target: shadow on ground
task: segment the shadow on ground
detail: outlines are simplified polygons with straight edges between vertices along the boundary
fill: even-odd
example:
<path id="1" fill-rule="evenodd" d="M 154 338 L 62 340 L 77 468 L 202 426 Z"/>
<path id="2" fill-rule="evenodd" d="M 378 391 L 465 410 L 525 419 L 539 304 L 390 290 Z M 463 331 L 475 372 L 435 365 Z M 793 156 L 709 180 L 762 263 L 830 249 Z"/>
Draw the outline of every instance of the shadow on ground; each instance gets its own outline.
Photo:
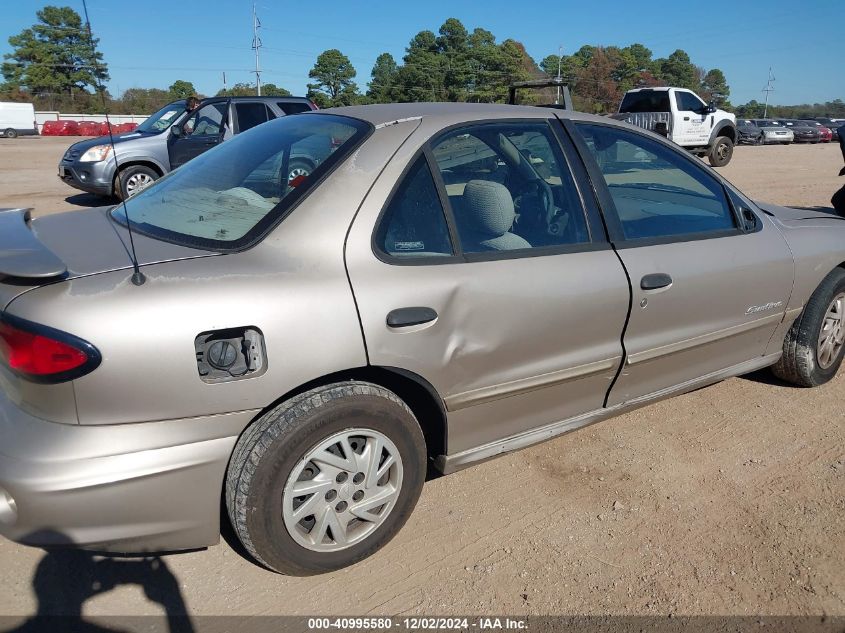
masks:
<path id="1" fill-rule="evenodd" d="M 88 208 L 93 207 L 113 206 L 118 201 L 111 197 L 100 196 L 88 193 L 81 193 L 65 198 L 65 202 L 76 206 Z"/>
<path id="2" fill-rule="evenodd" d="M 32 588 L 37 600 L 37 612 L 21 625 L 12 629 L 5 629 L 5 633 L 65 632 L 80 633 L 111 633 L 137 630 L 137 626 L 142 620 L 146 629 L 170 633 L 192 633 L 196 630 L 188 615 L 178 582 L 162 558 L 155 556 L 132 558 L 115 558 L 70 548 L 74 543 L 64 535 L 54 531 L 44 531 L 27 537 L 29 541 L 57 543 L 56 548 L 47 550 L 37 567 L 32 580 Z M 165 614 L 164 618 L 118 617 L 83 617 L 83 604 L 90 599 L 113 590 L 122 585 L 135 585 L 142 588 L 147 599 L 163 608 Z"/>
<path id="3" fill-rule="evenodd" d="M 739 376 L 739 378 L 771 386 L 794 389 L 799 388 L 775 376 L 769 368 L 765 368 L 757 371 Z"/>

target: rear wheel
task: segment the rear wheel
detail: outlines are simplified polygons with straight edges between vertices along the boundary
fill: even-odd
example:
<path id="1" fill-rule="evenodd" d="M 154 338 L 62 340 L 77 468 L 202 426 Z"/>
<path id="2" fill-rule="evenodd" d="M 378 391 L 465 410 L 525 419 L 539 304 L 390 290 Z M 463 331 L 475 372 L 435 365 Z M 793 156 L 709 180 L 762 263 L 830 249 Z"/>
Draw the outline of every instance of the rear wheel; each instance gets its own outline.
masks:
<path id="1" fill-rule="evenodd" d="M 16 130 L 12 128 L 7 128 L 4 132 L 5 137 L 8 138 L 16 138 L 18 135 L 17 130 Z"/>
<path id="2" fill-rule="evenodd" d="M 784 339 L 783 356 L 773 368 L 773 372 L 782 379 L 800 386 L 810 387 L 820 385 L 832 379 L 840 368 L 845 350 L 845 270 L 837 268 L 825 278 L 810 298 L 801 315 L 792 326 Z"/>
<path id="3" fill-rule="evenodd" d="M 730 162 L 732 156 L 734 145 L 730 138 L 724 136 L 720 136 L 715 139 L 708 155 L 711 166 L 718 167 L 724 166 Z"/>
<path id="4" fill-rule="evenodd" d="M 311 575 L 339 569 L 370 556 L 388 542 L 404 524 L 416 504 L 425 478 L 426 454 L 422 432 L 412 412 L 394 393 L 374 384 L 352 381 L 319 387 L 288 400 L 256 421 L 239 439 L 229 465 L 226 482 L 226 503 L 231 523 L 243 545 L 258 562 L 275 571 L 293 575 Z"/>
<path id="5" fill-rule="evenodd" d="M 141 165 L 133 165 L 121 170 L 117 180 L 116 193 L 120 199 L 124 200 L 139 192 L 150 185 L 161 176 L 156 171 L 149 167 Z"/>

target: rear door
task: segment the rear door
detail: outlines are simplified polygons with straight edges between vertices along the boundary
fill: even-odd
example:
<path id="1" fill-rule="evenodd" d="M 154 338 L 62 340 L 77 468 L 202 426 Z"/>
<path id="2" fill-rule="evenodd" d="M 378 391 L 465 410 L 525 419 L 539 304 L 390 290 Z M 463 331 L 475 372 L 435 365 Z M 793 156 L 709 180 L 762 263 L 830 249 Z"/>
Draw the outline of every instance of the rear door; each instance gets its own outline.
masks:
<path id="1" fill-rule="evenodd" d="M 248 101 L 234 100 L 232 105 L 233 119 L 233 128 L 235 135 L 248 130 L 275 117 L 273 113 L 269 111 L 265 103 L 258 101 Z"/>
<path id="2" fill-rule="evenodd" d="M 783 318 L 793 284 L 793 258 L 780 232 L 763 217 L 739 217 L 734 209 L 745 203 L 736 192 L 729 190 L 696 159 L 661 142 L 629 130 L 598 124 L 577 123 L 569 126 L 588 162 L 593 181 L 598 186 L 612 239 L 632 281 L 632 310 L 624 337 L 626 363 L 609 396 L 608 406 L 630 401 L 761 357 L 774 331 Z"/>
<path id="3" fill-rule="evenodd" d="M 228 123 L 228 100 L 222 100 L 201 106 L 182 123 L 182 134 L 177 136 L 171 133 L 168 139 L 168 152 L 171 168 L 175 169 L 185 163 L 222 142 Z"/>
<path id="4" fill-rule="evenodd" d="M 360 313 L 370 364 L 411 371 L 433 385 L 449 412 L 448 454 L 452 455 L 601 408 L 607 390 L 622 360 L 621 334 L 628 309 L 629 286 L 622 268 L 607 241 L 594 203 L 575 182 L 587 178 L 565 145 L 563 151 L 551 123 L 536 120 L 480 123 L 454 128 L 435 137 L 423 150 L 414 135 L 373 186 L 351 229 L 347 245 L 347 266 Z M 415 136 L 427 138 L 433 133 L 421 128 Z"/>

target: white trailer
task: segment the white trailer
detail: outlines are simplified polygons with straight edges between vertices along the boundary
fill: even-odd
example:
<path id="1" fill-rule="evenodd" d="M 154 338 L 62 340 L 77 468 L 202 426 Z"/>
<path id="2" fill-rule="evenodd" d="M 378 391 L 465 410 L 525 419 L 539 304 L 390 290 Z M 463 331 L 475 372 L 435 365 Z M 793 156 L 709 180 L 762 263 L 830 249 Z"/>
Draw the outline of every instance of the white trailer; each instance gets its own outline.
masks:
<path id="1" fill-rule="evenodd" d="M 20 135 L 36 135 L 38 132 L 33 104 L 29 103 L 11 102 L 0 102 L 0 135 L 9 138 L 14 138 Z"/>

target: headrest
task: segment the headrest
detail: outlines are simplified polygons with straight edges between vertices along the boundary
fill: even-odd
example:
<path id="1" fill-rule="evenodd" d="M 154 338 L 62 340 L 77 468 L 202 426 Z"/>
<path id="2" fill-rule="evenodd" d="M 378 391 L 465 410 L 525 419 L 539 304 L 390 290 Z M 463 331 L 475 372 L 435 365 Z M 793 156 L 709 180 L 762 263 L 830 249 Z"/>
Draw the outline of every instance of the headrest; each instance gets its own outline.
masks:
<path id="1" fill-rule="evenodd" d="M 500 236 L 508 232 L 511 228 L 515 219 L 514 203 L 509 191 L 505 186 L 497 182 L 481 180 L 471 180 L 466 184 L 463 195 L 463 205 L 466 212 L 466 221 L 470 228 L 486 235 Z"/>

